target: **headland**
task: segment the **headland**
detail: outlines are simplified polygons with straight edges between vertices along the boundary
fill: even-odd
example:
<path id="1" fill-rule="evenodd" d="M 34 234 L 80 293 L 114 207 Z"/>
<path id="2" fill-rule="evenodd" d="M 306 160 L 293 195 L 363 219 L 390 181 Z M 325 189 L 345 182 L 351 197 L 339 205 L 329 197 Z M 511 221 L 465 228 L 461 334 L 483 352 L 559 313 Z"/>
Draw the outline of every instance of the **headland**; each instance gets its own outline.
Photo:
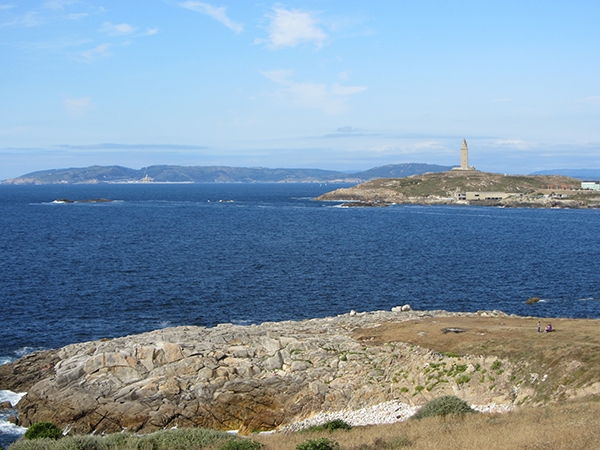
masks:
<path id="1" fill-rule="evenodd" d="M 600 192 L 580 189 L 581 181 L 573 178 L 556 175 L 505 175 L 474 170 L 452 170 L 443 172 L 414 175 L 402 178 L 382 178 L 366 182 L 353 187 L 335 190 L 314 199 L 321 201 L 337 201 L 365 203 L 370 205 L 391 204 L 447 205 L 467 205 L 542 208 L 600 208 Z"/>
<path id="2" fill-rule="evenodd" d="M 358 410 L 396 401 L 414 407 L 438 396 L 452 394 L 477 405 L 499 405 L 504 408 L 541 405 L 600 394 L 600 362 L 597 351 L 600 346 L 596 320 L 572 319 L 552 319 L 553 333 L 537 333 L 538 318 L 509 315 L 499 311 L 464 313 L 441 311 L 412 311 L 407 307 L 395 307 L 392 311 L 352 312 L 334 317 L 243 326 L 226 323 L 213 328 L 186 326 L 162 329 L 133 336 L 67 345 L 61 349 L 35 353 L 0 367 L 0 389 L 28 392 L 18 405 L 20 426 L 48 420 L 77 433 L 92 433 L 129 431 L 145 433 L 175 427 L 204 427 L 224 430 L 237 429 L 244 433 L 277 429 L 326 412 Z"/>

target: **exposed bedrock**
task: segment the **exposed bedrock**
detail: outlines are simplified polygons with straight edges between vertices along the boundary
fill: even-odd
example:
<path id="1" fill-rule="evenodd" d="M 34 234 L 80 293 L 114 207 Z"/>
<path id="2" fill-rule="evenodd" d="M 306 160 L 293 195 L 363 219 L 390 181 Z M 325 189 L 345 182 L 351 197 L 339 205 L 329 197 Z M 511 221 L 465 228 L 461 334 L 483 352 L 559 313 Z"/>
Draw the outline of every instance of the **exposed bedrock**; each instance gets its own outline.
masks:
<path id="1" fill-rule="evenodd" d="M 474 403 L 510 403 L 529 394 L 525 388 L 516 393 L 509 377 L 512 366 L 506 361 L 492 388 L 486 383 L 461 380 L 450 377 L 446 382 L 430 383 L 431 375 L 423 368 L 444 360 L 444 367 L 461 366 L 463 375 L 491 366 L 496 358 L 470 356 L 454 357 L 451 362 L 440 353 L 399 342 L 376 345 L 355 339 L 355 330 L 376 327 L 385 322 L 396 322 L 433 316 L 476 315 L 467 313 L 403 311 L 399 306 L 392 311 L 345 314 L 337 317 L 246 326 L 223 324 L 211 329 L 189 326 L 170 328 L 122 338 L 69 345 L 47 356 L 54 362 L 51 369 L 35 366 L 31 371 L 47 375 L 28 388 L 28 392 L 18 405 L 20 426 L 42 421 L 50 421 L 78 433 L 130 431 L 148 432 L 171 427 L 208 427 L 218 429 L 241 429 L 242 433 L 270 429 L 309 417 L 318 412 L 361 408 L 396 399 L 415 405 L 442 394 L 454 394 Z M 3 367 L 7 376 L 23 363 L 23 359 Z M 7 389 L 7 377 L 0 378 L 0 389 Z"/>

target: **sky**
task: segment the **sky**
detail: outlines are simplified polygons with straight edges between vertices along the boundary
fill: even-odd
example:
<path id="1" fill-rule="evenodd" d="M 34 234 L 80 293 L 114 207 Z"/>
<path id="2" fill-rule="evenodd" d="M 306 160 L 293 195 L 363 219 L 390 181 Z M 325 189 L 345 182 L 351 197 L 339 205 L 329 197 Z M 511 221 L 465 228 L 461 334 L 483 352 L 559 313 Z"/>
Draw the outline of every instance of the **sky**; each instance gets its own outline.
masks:
<path id="1" fill-rule="evenodd" d="M 137 169 L 154 164 L 253 167 L 317 168 L 353 172 L 384 165 L 411 162 L 459 166 L 462 139 L 469 143 L 469 164 L 482 171 L 521 174 L 553 169 L 600 168 L 600 1 L 537 1 L 309 0 L 281 3 L 226 0 L 0 0 L 0 180 L 40 170 L 97 165 L 120 165 Z"/>

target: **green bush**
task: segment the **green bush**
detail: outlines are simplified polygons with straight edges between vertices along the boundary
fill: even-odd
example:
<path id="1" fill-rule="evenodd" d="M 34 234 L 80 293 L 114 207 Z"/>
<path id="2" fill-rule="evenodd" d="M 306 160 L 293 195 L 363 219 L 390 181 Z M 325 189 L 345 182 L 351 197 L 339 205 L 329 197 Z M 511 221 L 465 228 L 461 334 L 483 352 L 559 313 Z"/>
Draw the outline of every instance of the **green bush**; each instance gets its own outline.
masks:
<path id="1" fill-rule="evenodd" d="M 220 448 L 220 450 L 258 450 L 264 447 L 264 445 L 258 442 L 245 439 L 240 440 L 230 440 L 223 444 Z"/>
<path id="2" fill-rule="evenodd" d="M 320 425 L 312 426 L 301 431 L 305 432 L 309 432 L 328 431 L 332 432 L 339 429 L 345 430 L 349 430 L 353 427 L 341 419 L 336 419 L 331 421 L 330 421 Z"/>
<path id="3" fill-rule="evenodd" d="M 416 414 L 412 416 L 412 419 L 420 419 L 428 417 L 440 416 L 444 416 L 452 414 L 459 415 L 476 412 L 464 401 L 455 396 L 444 396 L 437 398 L 430 401 L 418 410 Z"/>
<path id="4" fill-rule="evenodd" d="M 85 435 L 66 436 L 58 441 L 49 439 L 27 440 L 21 440 L 12 444 L 9 450 L 181 450 L 200 449 L 209 447 L 216 448 L 223 442 L 231 440 L 239 440 L 225 432 L 199 428 L 194 428 L 163 431 L 144 435 L 137 435 L 130 433 L 112 433 L 105 437 Z M 238 447 L 243 450 L 254 450 L 261 447 Z"/>
<path id="5" fill-rule="evenodd" d="M 326 438 L 322 438 L 315 440 L 309 440 L 303 443 L 296 446 L 296 450 L 339 450 L 340 448 L 339 444 Z"/>
<path id="6" fill-rule="evenodd" d="M 54 440 L 62 438 L 62 429 L 54 424 L 50 422 L 40 422 L 31 425 L 27 430 L 24 435 L 26 439 L 31 440 L 46 438 L 47 439 L 54 439 Z"/>

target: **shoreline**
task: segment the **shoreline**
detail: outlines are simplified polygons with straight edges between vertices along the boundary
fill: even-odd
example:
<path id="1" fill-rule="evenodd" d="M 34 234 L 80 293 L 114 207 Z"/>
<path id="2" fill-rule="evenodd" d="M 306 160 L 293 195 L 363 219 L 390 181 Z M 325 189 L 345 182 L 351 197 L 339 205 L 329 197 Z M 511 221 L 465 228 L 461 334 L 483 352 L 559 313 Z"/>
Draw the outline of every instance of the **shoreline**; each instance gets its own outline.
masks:
<path id="1" fill-rule="evenodd" d="M 331 317 L 246 325 L 220 324 L 212 328 L 181 326 L 107 340 L 70 344 L 60 349 L 30 354 L 0 368 L 0 390 L 5 388 L 7 366 L 18 371 L 28 367 L 43 378 L 29 379 L 29 391 L 17 406 L 21 428 L 40 421 L 51 421 L 77 434 L 130 432 L 147 433 L 172 428 L 205 427 L 247 435 L 256 432 L 290 432 L 339 418 L 354 426 L 386 424 L 405 420 L 429 400 L 444 395 L 455 395 L 482 411 L 497 413 L 508 412 L 522 406 L 538 406 L 561 400 L 600 394 L 600 386 L 592 366 L 588 379 L 577 380 L 581 387 L 574 389 L 562 380 L 575 376 L 583 363 L 558 354 L 556 363 L 537 361 L 537 355 L 510 357 L 510 341 L 518 352 L 534 350 L 537 345 L 545 353 L 573 336 L 587 338 L 596 327 L 598 319 L 551 319 L 557 333 L 537 333 L 539 317 L 510 315 L 498 310 L 477 312 L 411 311 L 407 305 L 387 311 L 352 312 Z M 470 351 L 495 342 L 499 350 Z M 51 360 L 52 370 L 44 370 Z"/>

